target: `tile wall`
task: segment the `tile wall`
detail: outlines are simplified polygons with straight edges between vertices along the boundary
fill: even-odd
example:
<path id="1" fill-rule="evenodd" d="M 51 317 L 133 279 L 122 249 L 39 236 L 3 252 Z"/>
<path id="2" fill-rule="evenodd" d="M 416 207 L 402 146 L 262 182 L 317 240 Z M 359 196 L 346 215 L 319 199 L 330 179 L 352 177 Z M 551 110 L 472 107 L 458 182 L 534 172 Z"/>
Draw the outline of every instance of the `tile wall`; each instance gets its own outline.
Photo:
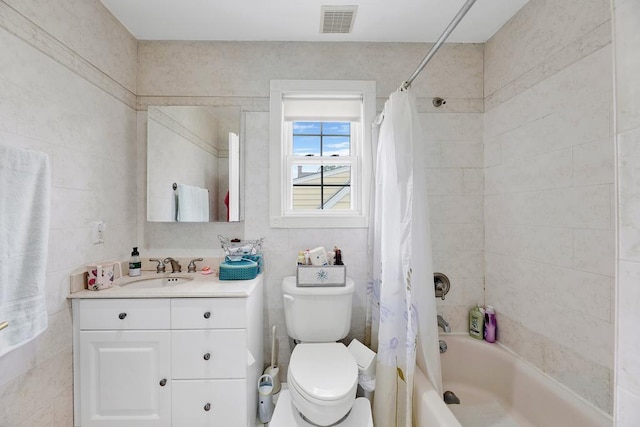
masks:
<path id="1" fill-rule="evenodd" d="M 640 224 L 639 220 L 640 202 L 638 190 L 640 186 L 640 68 L 640 0 L 614 0 L 614 37 L 616 92 L 616 123 L 618 175 L 618 255 L 617 266 L 618 282 L 617 311 L 616 404 L 615 413 L 617 426 L 630 427 L 640 424 L 640 362 L 638 358 L 638 349 L 640 345 L 638 330 L 640 299 L 640 251 L 638 247 L 640 236 Z"/>
<path id="2" fill-rule="evenodd" d="M 495 306 L 499 317 L 499 340 L 521 356 L 608 413 L 612 412 L 614 333 L 615 211 L 611 26 L 608 0 L 552 2 L 532 0 L 485 44 L 484 193 L 486 303 Z"/>
<path id="3" fill-rule="evenodd" d="M 346 43 L 145 42 L 139 42 L 138 86 L 140 151 L 144 151 L 145 105 L 181 102 L 187 104 L 240 105 L 244 113 L 244 137 L 246 160 L 246 187 L 245 222 L 240 229 L 228 224 L 186 225 L 147 223 L 141 232 L 145 237 L 145 248 L 148 253 L 164 255 L 187 251 L 193 253 L 218 250 L 216 235 L 235 232 L 248 238 L 266 237 L 267 265 L 265 303 L 265 336 L 270 336 L 270 325 L 277 324 L 281 366 L 286 367 L 290 352 L 284 321 L 280 285 L 283 277 L 295 274 L 295 259 L 299 250 L 322 245 L 326 247 L 341 246 L 350 277 L 355 279 L 357 287 L 354 306 L 351 336 L 366 342 L 366 261 L 367 229 L 270 229 L 268 221 L 268 199 L 269 118 L 268 105 L 270 79 L 347 79 L 376 81 L 379 111 L 390 93 L 398 88 L 418 64 L 429 48 L 428 44 Z M 468 307 L 475 302 L 483 303 L 483 182 L 482 178 L 483 45 L 452 45 L 445 47 L 413 85 L 418 101 L 421 120 L 425 130 L 423 149 L 429 181 L 427 186 L 430 199 L 434 248 L 434 268 L 450 276 L 452 289 L 445 301 L 439 302 L 439 309 L 458 331 L 463 331 Z M 447 98 L 447 104 L 438 110 L 432 105 L 431 98 L 436 96 Z M 265 356 L 267 361 L 270 344 L 266 339 Z M 144 188 L 144 175 L 140 174 L 140 188 Z M 432 286 L 430 278 L 424 286 Z"/>
<path id="4" fill-rule="evenodd" d="M 111 16 L 98 0 L 80 2 L 0 1 L 0 144 L 41 151 L 48 153 L 52 167 L 52 204 L 46 284 L 49 329 L 33 341 L 0 358 L 0 426 L 71 426 L 73 421 L 72 402 L 72 343 L 70 306 L 67 299 L 70 273 L 83 269 L 84 264 L 103 259 L 125 258 L 129 247 L 136 243 L 136 146 L 135 77 L 136 41 Z M 100 219 L 107 223 L 105 245 L 92 245 L 90 223 Z"/>

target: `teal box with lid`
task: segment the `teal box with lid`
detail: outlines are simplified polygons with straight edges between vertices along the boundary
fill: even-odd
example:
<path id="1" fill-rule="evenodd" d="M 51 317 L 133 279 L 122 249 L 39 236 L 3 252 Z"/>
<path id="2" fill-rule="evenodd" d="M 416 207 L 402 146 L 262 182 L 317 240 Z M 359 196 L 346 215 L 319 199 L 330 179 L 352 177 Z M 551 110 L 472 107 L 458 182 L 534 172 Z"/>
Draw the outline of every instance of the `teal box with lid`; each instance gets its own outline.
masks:
<path id="1" fill-rule="evenodd" d="M 263 256 L 260 252 L 259 254 L 245 255 L 243 255 L 243 259 L 248 259 L 257 262 L 258 266 L 258 274 L 262 273 L 264 268 L 263 263 Z"/>
<path id="2" fill-rule="evenodd" d="M 220 262 L 219 273 L 219 280 L 249 280 L 255 278 L 258 274 L 258 263 L 248 259 L 243 259 L 235 261 L 229 261 L 228 259 L 221 263 Z"/>

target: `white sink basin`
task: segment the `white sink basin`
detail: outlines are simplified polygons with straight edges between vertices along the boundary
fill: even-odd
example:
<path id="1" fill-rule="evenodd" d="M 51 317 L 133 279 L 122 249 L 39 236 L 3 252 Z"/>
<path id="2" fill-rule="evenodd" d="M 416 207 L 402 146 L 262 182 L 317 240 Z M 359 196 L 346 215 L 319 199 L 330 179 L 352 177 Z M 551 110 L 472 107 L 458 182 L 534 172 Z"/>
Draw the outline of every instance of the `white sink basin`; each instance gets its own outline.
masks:
<path id="1" fill-rule="evenodd" d="M 130 282 L 120 285 L 121 286 L 128 289 L 147 289 L 156 288 L 171 287 L 186 283 L 192 280 L 192 277 L 178 276 L 173 277 L 171 276 L 165 276 L 161 277 L 148 277 L 136 279 Z"/>

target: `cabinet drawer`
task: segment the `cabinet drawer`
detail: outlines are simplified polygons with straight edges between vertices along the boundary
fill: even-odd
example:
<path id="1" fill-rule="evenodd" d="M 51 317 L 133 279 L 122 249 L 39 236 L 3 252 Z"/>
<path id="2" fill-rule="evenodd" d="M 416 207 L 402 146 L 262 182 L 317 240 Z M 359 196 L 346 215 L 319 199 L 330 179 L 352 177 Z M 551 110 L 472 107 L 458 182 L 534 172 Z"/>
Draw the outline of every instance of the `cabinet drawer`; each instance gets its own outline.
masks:
<path id="1" fill-rule="evenodd" d="M 133 329 L 146 330 L 169 329 L 170 325 L 170 301 L 166 299 L 85 299 L 80 301 L 79 318 L 80 330 L 112 330 Z"/>
<path id="2" fill-rule="evenodd" d="M 182 330 L 171 332 L 171 349 L 172 378 L 179 379 L 246 378 L 248 359 L 246 330 Z"/>
<path id="3" fill-rule="evenodd" d="M 193 380 L 189 381 L 172 381 L 172 426 L 181 426 L 243 427 L 248 425 L 248 419 L 246 402 L 247 390 L 246 380 Z"/>
<path id="4" fill-rule="evenodd" d="M 223 329 L 246 328 L 246 298 L 179 298 L 171 300 L 171 317 L 172 329 L 199 329 L 218 328 Z"/>

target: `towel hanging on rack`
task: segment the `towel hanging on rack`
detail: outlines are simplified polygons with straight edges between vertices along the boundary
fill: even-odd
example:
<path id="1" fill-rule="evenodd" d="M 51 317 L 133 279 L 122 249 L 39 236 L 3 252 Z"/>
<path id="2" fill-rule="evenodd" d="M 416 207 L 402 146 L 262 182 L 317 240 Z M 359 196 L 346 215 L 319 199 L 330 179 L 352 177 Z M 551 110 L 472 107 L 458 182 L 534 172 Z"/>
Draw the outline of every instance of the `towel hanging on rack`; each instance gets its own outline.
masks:
<path id="1" fill-rule="evenodd" d="M 202 188 L 183 184 L 177 184 L 176 195 L 176 220 L 179 222 L 209 222 L 209 192 L 206 188 Z"/>
<path id="2" fill-rule="evenodd" d="M 8 326 L 0 331 L 0 356 L 32 340 L 47 328 L 46 296 L 45 291 L 50 205 L 51 176 L 48 156 L 44 153 L 14 148 L 0 145 L 0 322 L 8 322 Z"/>

